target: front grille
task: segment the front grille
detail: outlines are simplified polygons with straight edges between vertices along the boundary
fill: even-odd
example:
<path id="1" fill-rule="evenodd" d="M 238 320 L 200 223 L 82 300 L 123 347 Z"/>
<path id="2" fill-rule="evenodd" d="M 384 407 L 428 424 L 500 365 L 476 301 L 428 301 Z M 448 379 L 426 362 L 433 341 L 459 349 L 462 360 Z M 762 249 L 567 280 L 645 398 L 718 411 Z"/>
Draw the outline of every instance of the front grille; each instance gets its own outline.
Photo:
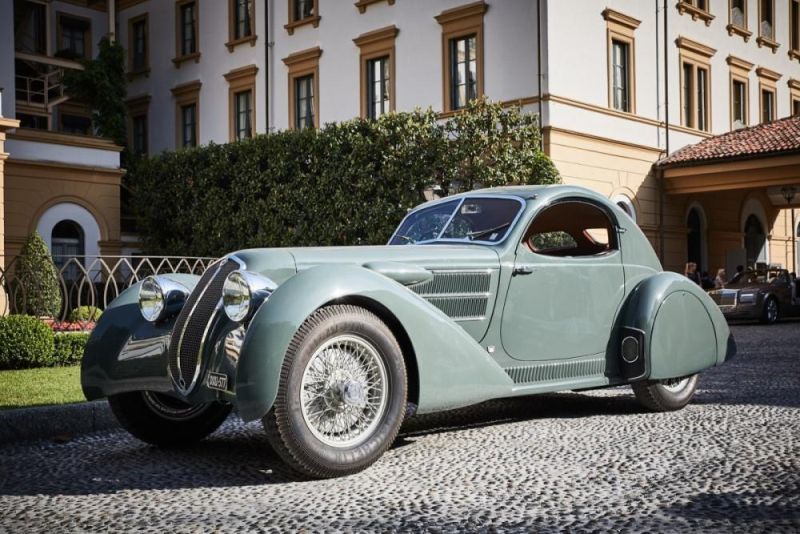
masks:
<path id="1" fill-rule="evenodd" d="M 222 287 L 228 274 L 240 267 L 234 260 L 228 260 L 223 263 L 211 266 L 203 275 L 178 316 L 170 339 L 169 356 L 169 364 L 173 381 L 180 392 L 185 393 L 189 392 L 198 373 L 201 355 L 203 336 L 212 318 L 218 302 L 221 297 Z"/>

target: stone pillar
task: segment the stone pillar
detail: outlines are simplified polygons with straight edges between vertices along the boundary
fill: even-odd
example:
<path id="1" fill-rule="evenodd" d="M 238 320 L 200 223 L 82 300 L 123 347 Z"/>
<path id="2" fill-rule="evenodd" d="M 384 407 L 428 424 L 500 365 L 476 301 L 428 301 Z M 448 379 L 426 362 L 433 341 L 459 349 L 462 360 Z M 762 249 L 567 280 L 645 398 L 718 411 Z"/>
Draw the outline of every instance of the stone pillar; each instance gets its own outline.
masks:
<path id="1" fill-rule="evenodd" d="M 4 189 L 4 164 L 9 155 L 5 150 L 6 131 L 19 127 L 19 121 L 0 117 L 0 277 L 4 277 L 5 259 L 5 238 Z M 3 288 L 5 284 L 5 279 L 0 279 L 0 315 L 8 314 L 7 296 Z"/>

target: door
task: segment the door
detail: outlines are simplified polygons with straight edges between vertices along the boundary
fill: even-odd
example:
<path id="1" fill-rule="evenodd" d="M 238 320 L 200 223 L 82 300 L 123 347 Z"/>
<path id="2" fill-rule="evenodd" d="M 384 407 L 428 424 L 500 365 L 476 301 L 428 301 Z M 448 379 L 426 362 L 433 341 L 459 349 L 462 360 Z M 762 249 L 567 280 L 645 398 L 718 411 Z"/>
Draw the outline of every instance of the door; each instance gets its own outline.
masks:
<path id="1" fill-rule="evenodd" d="M 583 201 L 565 200 L 550 206 L 536 216 L 518 247 L 503 314 L 501 332 L 503 347 L 514 359 L 530 361 L 555 360 L 605 353 L 616 314 L 624 295 L 624 278 L 619 240 L 613 216 L 598 205 Z"/>

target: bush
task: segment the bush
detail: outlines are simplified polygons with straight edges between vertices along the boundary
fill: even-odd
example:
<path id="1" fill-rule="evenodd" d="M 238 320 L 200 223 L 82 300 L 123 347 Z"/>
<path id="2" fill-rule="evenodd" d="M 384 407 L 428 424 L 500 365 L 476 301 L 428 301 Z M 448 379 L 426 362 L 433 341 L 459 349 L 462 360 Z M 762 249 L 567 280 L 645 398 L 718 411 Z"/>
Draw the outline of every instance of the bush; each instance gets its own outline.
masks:
<path id="1" fill-rule="evenodd" d="M 33 317 L 22 315 L 13 315 L 0 318 L 0 369 L 19 369 L 52 365 L 54 352 L 54 334 L 43 322 Z"/>
<path id="2" fill-rule="evenodd" d="M 17 311 L 28 315 L 53 317 L 59 313 L 62 301 L 57 272 L 46 244 L 38 232 L 34 231 L 28 238 L 24 244 L 17 260 L 14 283 L 14 302 Z"/>
<path id="3" fill-rule="evenodd" d="M 147 253 L 218 256 L 236 249 L 271 246 L 384 244 L 408 209 L 424 201 L 424 190 L 438 185 L 446 194 L 479 186 L 489 187 L 517 183 L 537 184 L 558 182 L 559 178 L 550 159 L 539 150 L 539 130 L 534 116 L 479 99 L 454 117 L 443 121 L 432 110 L 385 114 L 378 121 L 357 120 L 327 125 L 319 130 L 281 131 L 234 143 L 182 150 L 136 161 L 127 173 L 137 225 Z"/>
<path id="4" fill-rule="evenodd" d="M 93 306 L 81 306 L 70 311 L 68 318 L 68 322 L 87 322 L 91 321 L 96 322 L 102 316 L 102 310 Z"/>
<path id="5" fill-rule="evenodd" d="M 83 356 L 84 351 L 89 338 L 89 333 L 77 332 L 75 333 L 57 333 L 54 337 L 54 350 L 52 360 L 52 364 L 58 366 L 63 366 L 79 364 Z"/>

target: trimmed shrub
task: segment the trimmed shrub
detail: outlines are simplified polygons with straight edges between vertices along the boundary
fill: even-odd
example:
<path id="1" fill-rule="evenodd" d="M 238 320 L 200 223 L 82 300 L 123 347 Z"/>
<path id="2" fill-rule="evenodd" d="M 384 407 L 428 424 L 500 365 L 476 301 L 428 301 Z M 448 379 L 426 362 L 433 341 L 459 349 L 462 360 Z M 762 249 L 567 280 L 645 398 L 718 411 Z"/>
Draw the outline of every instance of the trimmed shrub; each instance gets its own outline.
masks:
<path id="1" fill-rule="evenodd" d="M 54 335 L 50 328 L 41 321 L 33 317 L 22 315 L 13 315 L 0 318 L 0 369 L 20 369 L 52 365 L 54 350 Z"/>
<path id="2" fill-rule="evenodd" d="M 538 149 L 540 137 L 536 118 L 516 108 L 506 108 L 482 99 L 472 102 L 465 111 L 443 121 L 432 110 L 385 114 L 375 121 L 358 119 L 314 129 L 280 131 L 229 144 L 207 146 L 164 154 L 135 161 L 125 177 L 132 192 L 132 205 L 146 252 L 153 254 L 182 254 L 200 256 L 220 256 L 233 250 L 254 247 L 383 244 L 409 209 L 424 201 L 425 190 L 437 186 L 447 194 L 463 190 L 520 183 L 531 184 L 557 183 L 560 179 L 550 159 Z"/>
<path id="3" fill-rule="evenodd" d="M 70 311 L 68 318 L 68 322 L 86 322 L 91 321 L 96 322 L 102 316 L 102 310 L 93 306 L 81 306 Z"/>
<path id="4" fill-rule="evenodd" d="M 58 366 L 76 365 L 80 363 L 87 343 L 89 338 L 90 333 L 79 332 L 69 333 L 66 332 L 62 333 L 56 333 L 54 337 L 54 351 L 52 359 L 52 364 Z"/>
<path id="5" fill-rule="evenodd" d="M 46 244 L 38 232 L 34 231 L 27 239 L 22 248 L 17 260 L 14 281 L 15 287 L 14 301 L 17 311 L 28 315 L 52 317 L 57 316 L 61 308 L 62 300 L 57 271 L 49 252 Z"/>

